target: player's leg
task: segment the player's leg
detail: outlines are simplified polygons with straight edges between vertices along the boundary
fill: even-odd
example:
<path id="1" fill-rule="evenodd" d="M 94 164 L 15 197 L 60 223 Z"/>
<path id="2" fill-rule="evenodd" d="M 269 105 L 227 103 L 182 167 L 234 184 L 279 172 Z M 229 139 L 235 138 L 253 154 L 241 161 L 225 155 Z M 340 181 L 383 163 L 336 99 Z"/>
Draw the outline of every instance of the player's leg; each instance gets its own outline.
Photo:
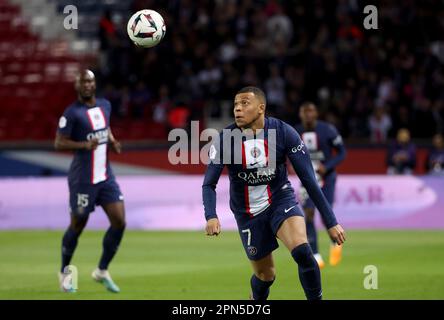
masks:
<path id="1" fill-rule="evenodd" d="M 313 205 L 313 207 L 307 206 L 309 207 L 304 207 L 304 211 L 306 227 L 307 235 L 307 239 L 309 243 L 315 258 L 318 264 L 321 269 L 325 266 L 325 263 L 318 249 L 318 236 L 314 221 L 315 209 Z"/>
<path id="2" fill-rule="evenodd" d="M 105 212 L 110 222 L 110 226 L 106 232 L 103 239 L 103 251 L 97 268 L 93 271 L 92 275 L 93 279 L 103 284 L 110 291 L 116 293 L 120 292 L 120 288 L 116 285 L 109 274 L 108 269 L 110 263 L 114 257 L 122 240 L 126 224 L 125 219 L 125 209 L 122 195 L 119 187 L 114 180 L 106 181 L 99 193 L 98 200 Z"/>
<path id="3" fill-rule="evenodd" d="M 256 300 L 267 300 L 270 291 L 270 287 L 273 283 L 275 276 L 275 270 L 272 255 L 272 251 L 279 247 L 272 229 L 271 228 L 269 222 L 269 212 L 264 212 L 253 218 L 248 217 L 241 221 L 237 218 L 237 222 L 241 239 L 246 253 L 253 267 L 253 274 L 250 280 L 250 283 L 252 291 L 250 298 Z"/>
<path id="4" fill-rule="evenodd" d="M 258 260 L 250 260 L 251 262 L 254 273 L 250 280 L 252 291 L 251 299 L 263 301 L 267 299 L 269 295 L 271 285 L 272 285 L 275 279 L 275 267 L 273 257 L 271 253 L 266 256 Z"/>
<path id="5" fill-rule="evenodd" d="M 70 263 L 73 255 L 78 243 L 78 239 L 80 235 L 84 229 L 87 223 L 88 219 L 88 215 L 80 217 L 71 213 L 71 221 L 69 226 L 65 232 L 62 241 L 62 259 L 61 272 L 63 273 L 65 269 Z"/>
<path id="6" fill-rule="evenodd" d="M 309 243 L 315 258 L 318 264 L 321 269 L 325 266 L 325 262 L 324 262 L 320 253 L 318 249 L 318 236 L 314 220 L 315 210 L 315 206 L 313 202 L 309 197 L 307 192 L 306 192 L 305 188 L 301 187 L 299 193 L 301 204 L 304 211 L 307 235 L 308 241 Z"/>
<path id="7" fill-rule="evenodd" d="M 305 222 L 304 217 L 294 215 L 284 220 L 277 231 L 277 237 L 281 240 L 291 253 L 292 257 L 298 265 L 299 277 L 303 289 L 308 300 L 315 300 L 322 299 L 321 276 L 318 264 L 314 257 L 307 240 Z"/>
<path id="8" fill-rule="evenodd" d="M 330 246 L 329 263 L 332 266 L 337 266 L 340 262 L 342 258 L 342 245 L 338 245 L 334 242 L 331 242 Z M 334 200 L 335 186 L 336 182 L 336 178 L 334 177 L 335 178 L 327 179 L 325 184 L 322 190 L 326 198 L 329 202 L 331 206 L 333 206 Z"/>
<path id="9" fill-rule="evenodd" d="M 305 222 L 306 222 L 307 235 L 308 241 L 312 250 L 314 254 L 318 253 L 317 231 L 316 230 L 314 222 L 314 218 L 315 210 L 313 207 L 304 207 Z"/>
<path id="10" fill-rule="evenodd" d="M 124 201 L 117 201 L 119 202 L 109 203 L 102 206 L 104 210 L 107 215 L 110 222 L 110 226 L 106 232 L 103 241 L 103 252 L 98 266 L 100 270 L 107 270 L 110 263 L 117 251 L 123 236 L 126 224 L 125 221 L 125 216 Z"/>
<path id="11" fill-rule="evenodd" d="M 96 194 L 94 188 L 86 184 L 69 184 L 70 198 L 69 196 L 70 214 L 70 224 L 63 237 L 62 242 L 62 261 L 61 272 L 63 273 L 65 267 L 69 265 L 77 245 L 79 236 L 87 224 L 89 213 L 94 210 L 94 203 Z"/>
<path id="12" fill-rule="evenodd" d="M 75 290 L 65 288 L 64 283 L 65 277 L 69 275 L 69 271 L 66 268 L 71 262 L 75 250 L 77 246 L 79 237 L 87 224 L 89 213 L 94 210 L 94 206 L 95 196 L 94 189 L 87 185 L 77 184 L 73 185 L 69 184 L 70 194 L 70 224 L 64 234 L 62 241 L 62 256 L 61 269 L 58 275 L 60 284 L 62 291 L 75 292 Z"/>

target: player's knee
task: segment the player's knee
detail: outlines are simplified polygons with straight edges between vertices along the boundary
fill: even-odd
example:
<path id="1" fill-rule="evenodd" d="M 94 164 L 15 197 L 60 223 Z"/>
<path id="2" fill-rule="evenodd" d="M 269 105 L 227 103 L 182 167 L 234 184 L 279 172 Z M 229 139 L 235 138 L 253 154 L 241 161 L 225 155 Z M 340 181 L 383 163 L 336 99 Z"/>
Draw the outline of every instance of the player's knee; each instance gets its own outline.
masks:
<path id="1" fill-rule="evenodd" d="M 87 219 L 74 219 L 71 221 L 70 228 L 73 230 L 77 233 L 81 233 L 84 229 L 87 223 Z"/>
<path id="2" fill-rule="evenodd" d="M 299 266 L 303 268 L 307 267 L 311 267 L 314 265 L 318 266 L 317 265 L 316 261 L 314 259 L 312 251 L 308 243 L 304 243 L 295 247 L 291 252 L 291 254 L 294 259 L 298 264 Z"/>
<path id="3" fill-rule="evenodd" d="M 286 246 L 290 251 L 291 252 L 294 248 L 298 247 L 303 244 L 308 243 L 308 240 L 306 234 L 299 234 L 293 236 L 287 244 L 286 242 Z"/>
<path id="4" fill-rule="evenodd" d="M 310 208 L 309 209 L 305 209 L 304 212 L 306 221 L 311 222 L 313 222 L 314 218 L 314 209 Z"/>
<path id="5" fill-rule="evenodd" d="M 256 275 L 260 280 L 265 281 L 272 281 L 274 280 L 276 275 L 275 269 L 274 267 L 270 267 L 265 269 L 261 269 L 256 272 Z"/>
<path id="6" fill-rule="evenodd" d="M 112 223 L 111 222 L 111 226 L 115 229 L 124 229 L 126 226 L 126 222 L 124 218 L 117 218 L 119 219 L 114 219 Z"/>

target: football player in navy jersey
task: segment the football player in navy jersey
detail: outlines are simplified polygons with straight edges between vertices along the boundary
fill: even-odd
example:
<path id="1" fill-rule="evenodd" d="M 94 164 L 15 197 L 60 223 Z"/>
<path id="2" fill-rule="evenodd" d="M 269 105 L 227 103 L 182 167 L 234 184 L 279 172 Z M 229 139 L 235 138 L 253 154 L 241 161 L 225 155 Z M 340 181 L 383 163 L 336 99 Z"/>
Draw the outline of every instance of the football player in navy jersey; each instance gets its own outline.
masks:
<path id="1" fill-rule="evenodd" d="M 313 167 L 320 187 L 331 206 L 333 206 L 336 180 L 336 173 L 335 168 L 340 162 L 344 160 L 346 153 L 342 138 L 334 126 L 323 121 L 318 120 L 318 113 L 315 104 L 311 102 L 306 102 L 301 105 L 299 113 L 301 124 L 297 125 L 296 128 L 309 152 Z M 324 268 L 325 264 L 318 249 L 317 233 L 314 221 L 315 205 L 303 186 L 300 190 L 300 198 L 305 215 L 308 241 L 320 268 Z M 330 265 L 335 266 L 340 262 L 342 255 L 342 246 L 332 242 L 330 249 L 330 254 L 329 261 Z"/>
<path id="2" fill-rule="evenodd" d="M 95 97 L 96 85 L 94 73 L 89 70 L 82 70 L 76 79 L 75 86 L 79 99 L 66 108 L 59 122 L 54 145 L 56 150 L 69 150 L 74 152 L 74 156 L 68 175 L 70 214 L 71 222 L 63 237 L 62 244 L 62 261 L 59 279 L 62 291 L 74 292 L 76 288 L 63 286 L 67 274 L 66 270 L 71 260 L 78 242 L 78 238 L 85 227 L 90 213 L 94 211 L 96 205 L 100 205 L 108 216 L 110 225 L 103 239 L 103 251 L 98 265 L 92 274 L 94 280 L 101 283 L 110 291 L 116 293 L 120 291 L 119 287 L 114 283 L 108 271 L 108 266 L 116 253 L 125 229 L 125 213 L 123 197 L 111 168 L 108 157 L 108 147 L 117 153 L 121 153 L 121 145 L 114 137 L 110 128 L 110 122 L 111 104 L 106 100 Z"/>
<path id="3" fill-rule="evenodd" d="M 220 234 L 221 226 L 216 213 L 216 185 L 224 167 L 227 166 L 230 180 L 230 206 L 236 220 L 243 245 L 247 256 L 252 263 L 253 273 L 250 282 L 252 291 L 251 298 L 257 300 L 264 300 L 268 298 L 270 287 L 275 279 L 275 268 L 272 253 L 278 246 L 277 237 L 287 247 L 298 266 L 299 278 L 307 299 L 312 300 L 322 299 L 321 277 L 319 267 L 308 244 L 304 216 L 297 203 L 293 189 L 288 179 L 286 159 L 289 159 L 303 184 L 319 210 L 332 240 L 339 244 L 345 242 L 345 232 L 337 222 L 331 207 L 318 185 L 308 151 L 296 130 L 281 120 L 265 116 L 266 100 L 263 91 L 255 87 L 245 87 L 236 94 L 234 101 L 234 109 L 235 123 L 225 128 L 209 149 L 209 161 L 202 188 L 203 201 L 206 221 L 206 234 L 212 236 Z"/>

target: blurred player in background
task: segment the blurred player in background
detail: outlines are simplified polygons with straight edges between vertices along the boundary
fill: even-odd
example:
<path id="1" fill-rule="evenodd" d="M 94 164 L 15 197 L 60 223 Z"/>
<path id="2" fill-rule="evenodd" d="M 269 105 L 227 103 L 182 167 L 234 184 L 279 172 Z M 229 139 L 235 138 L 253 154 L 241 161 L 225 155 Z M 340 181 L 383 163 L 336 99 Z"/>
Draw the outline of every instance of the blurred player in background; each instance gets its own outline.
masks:
<path id="1" fill-rule="evenodd" d="M 210 149 L 209 155 L 210 161 L 208 165 L 202 189 L 206 221 L 206 231 L 209 236 L 217 235 L 222 231 L 216 212 L 216 186 L 223 169 L 227 165 L 230 181 L 230 207 L 234 214 L 245 251 L 251 262 L 254 273 L 251 278 L 252 300 L 266 300 L 269 294 L 269 289 L 275 278 L 275 269 L 272 253 L 278 246 L 277 237 L 281 240 L 290 252 L 298 266 L 299 278 L 307 299 L 317 300 L 322 298 L 321 277 L 319 267 L 307 242 L 305 223 L 303 215 L 297 204 L 293 189 L 288 179 L 286 160 L 289 159 L 303 184 L 319 209 L 331 239 L 339 244 L 345 242 L 345 232 L 337 222 L 331 207 L 319 187 L 311 164 L 308 152 L 295 129 L 278 119 L 265 117 L 266 99 L 263 91 L 255 87 L 245 87 L 236 94 L 234 102 L 235 123 L 225 129 Z M 233 145 L 231 135 L 242 132 L 244 135 L 238 140 L 239 144 Z M 237 154 L 241 161 L 234 161 Z M 273 134 L 275 138 L 268 139 Z"/>
<path id="2" fill-rule="evenodd" d="M 297 125 L 296 128 L 310 154 L 311 161 L 320 187 L 331 206 L 333 206 L 336 180 L 336 173 L 335 169 L 338 164 L 345 159 L 346 152 L 342 138 L 334 126 L 323 121 L 318 120 L 318 114 L 317 107 L 311 102 L 306 102 L 301 105 L 299 113 L 301 124 Z M 315 205 L 304 187 L 300 188 L 300 196 L 305 215 L 308 241 L 320 268 L 324 268 L 325 264 L 319 251 L 317 238 L 317 233 L 314 221 Z M 332 266 L 336 265 L 340 262 L 342 254 L 342 246 L 332 243 L 330 250 L 330 257 L 329 261 Z"/>
<path id="3" fill-rule="evenodd" d="M 444 138 L 442 134 L 436 134 L 433 138 L 433 147 L 428 153 L 425 165 L 426 172 L 430 174 L 437 175 L 444 175 Z"/>
<path id="4" fill-rule="evenodd" d="M 103 239 L 103 252 L 97 268 L 92 273 L 93 279 L 103 284 L 109 291 L 118 293 L 120 289 L 113 281 L 108 271 L 108 267 L 117 250 L 123 236 L 125 225 L 125 214 L 123 197 L 111 168 L 108 157 L 108 144 L 117 153 L 121 153 L 121 145 L 114 137 L 110 128 L 110 120 L 111 106 L 108 100 L 95 98 L 96 84 L 94 72 L 84 69 L 76 78 L 75 86 L 79 99 L 67 108 L 60 119 L 55 140 L 55 150 L 74 150 L 74 157 L 68 175 L 70 212 L 71 222 L 63 237 L 62 244 L 62 263 L 59 279 L 63 292 L 63 281 L 66 276 L 65 269 L 70 263 L 80 235 L 87 223 L 89 214 L 94 211 L 96 205 L 100 205 L 106 213 L 111 224 Z M 69 292 L 76 291 L 70 288 Z"/>
<path id="5" fill-rule="evenodd" d="M 410 130 L 403 128 L 398 130 L 396 138 L 396 142 L 390 145 L 388 150 L 387 157 L 387 173 L 390 174 L 408 175 L 412 174 L 416 166 L 416 148 L 415 144 L 411 140 Z"/>

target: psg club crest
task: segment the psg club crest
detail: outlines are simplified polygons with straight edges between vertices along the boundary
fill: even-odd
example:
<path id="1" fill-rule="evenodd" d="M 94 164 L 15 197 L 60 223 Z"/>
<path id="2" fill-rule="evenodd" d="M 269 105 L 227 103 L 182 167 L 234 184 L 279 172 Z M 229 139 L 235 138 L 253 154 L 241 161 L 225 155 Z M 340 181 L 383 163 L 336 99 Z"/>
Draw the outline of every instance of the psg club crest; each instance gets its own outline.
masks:
<path id="1" fill-rule="evenodd" d="M 253 246 L 248 246 L 247 250 L 249 255 L 251 256 L 255 256 L 257 253 L 257 248 Z"/>
<path id="2" fill-rule="evenodd" d="M 253 158 L 258 158 L 261 154 L 261 150 L 259 148 L 255 147 L 253 147 L 250 152 L 250 153 Z"/>

